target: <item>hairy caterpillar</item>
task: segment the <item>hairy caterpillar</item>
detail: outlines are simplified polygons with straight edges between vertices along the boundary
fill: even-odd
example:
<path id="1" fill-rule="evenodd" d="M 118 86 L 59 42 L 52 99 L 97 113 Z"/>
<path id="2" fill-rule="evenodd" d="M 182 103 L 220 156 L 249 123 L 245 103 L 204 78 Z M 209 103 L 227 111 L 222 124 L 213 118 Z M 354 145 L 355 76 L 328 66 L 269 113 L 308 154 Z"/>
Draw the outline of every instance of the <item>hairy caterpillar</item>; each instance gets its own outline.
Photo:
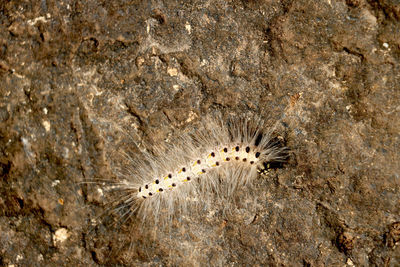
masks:
<path id="1" fill-rule="evenodd" d="M 130 217 L 135 214 L 143 223 L 152 220 L 158 221 L 161 217 L 169 219 L 173 216 L 187 213 L 189 207 L 208 204 L 217 200 L 228 201 L 235 191 L 246 185 L 258 175 L 258 171 L 265 169 L 266 163 L 272 163 L 283 162 L 287 156 L 287 150 L 276 138 L 271 140 L 271 135 L 275 127 L 269 129 L 259 117 L 249 118 L 245 116 L 230 117 L 226 124 L 221 116 L 212 117 L 208 115 L 196 129 L 175 139 L 173 144 L 168 144 L 153 148 L 161 157 L 145 152 L 135 158 L 129 158 L 130 165 L 118 171 L 119 182 L 112 182 L 106 189 L 115 192 L 114 210 L 119 212 L 121 217 Z"/>

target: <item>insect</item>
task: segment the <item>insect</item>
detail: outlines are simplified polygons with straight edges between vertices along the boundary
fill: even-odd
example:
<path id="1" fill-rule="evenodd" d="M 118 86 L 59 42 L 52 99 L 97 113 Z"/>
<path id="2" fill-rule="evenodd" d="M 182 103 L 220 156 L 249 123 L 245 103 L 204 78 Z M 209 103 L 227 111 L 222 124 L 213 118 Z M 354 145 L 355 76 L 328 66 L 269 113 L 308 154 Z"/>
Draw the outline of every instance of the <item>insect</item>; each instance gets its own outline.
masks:
<path id="1" fill-rule="evenodd" d="M 200 126 L 188 133 L 174 139 L 172 143 L 152 148 L 156 155 L 146 152 L 129 159 L 130 164 L 125 171 L 118 173 L 119 181 L 111 183 L 105 188 L 115 193 L 114 210 L 119 212 L 122 218 L 127 218 L 134 215 L 143 222 L 158 221 L 160 217 L 169 219 L 180 214 L 189 214 L 193 207 L 202 206 L 218 199 L 226 202 L 237 191 L 257 177 L 259 172 L 264 172 L 271 164 L 282 163 L 287 159 L 287 148 L 283 146 L 279 139 L 271 137 L 275 127 L 267 127 L 263 120 L 257 117 L 244 115 L 236 117 L 232 116 L 225 120 L 220 116 L 207 116 L 200 122 Z"/>

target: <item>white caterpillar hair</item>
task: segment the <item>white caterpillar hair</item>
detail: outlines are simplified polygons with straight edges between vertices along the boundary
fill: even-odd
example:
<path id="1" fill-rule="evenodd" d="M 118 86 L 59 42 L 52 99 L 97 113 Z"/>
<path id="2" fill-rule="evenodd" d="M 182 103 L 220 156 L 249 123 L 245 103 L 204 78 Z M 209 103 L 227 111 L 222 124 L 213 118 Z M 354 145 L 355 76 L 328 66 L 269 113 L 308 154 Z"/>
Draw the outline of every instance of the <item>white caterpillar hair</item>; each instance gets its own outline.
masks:
<path id="1" fill-rule="evenodd" d="M 134 157 L 129 157 L 130 165 L 119 170 L 117 174 L 119 181 L 113 182 L 105 187 L 109 190 L 114 191 L 116 198 L 113 203 L 114 211 L 118 211 L 123 219 L 134 215 L 143 222 L 154 221 L 159 221 L 160 217 L 169 219 L 180 214 L 188 214 L 189 207 L 208 204 L 219 199 L 227 201 L 237 189 L 243 187 L 257 177 L 259 169 L 264 169 L 264 164 L 270 162 L 283 162 L 287 156 L 287 150 L 277 139 L 270 138 L 275 127 L 267 127 L 260 118 L 249 118 L 245 116 L 231 117 L 226 122 L 220 115 L 215 117 L 208 116 L 200 122 L 199 127 L 194 130 L 175 139 L 173 144 L 162 145 L 152 148 L 157 156 L 146 152 Z"/>

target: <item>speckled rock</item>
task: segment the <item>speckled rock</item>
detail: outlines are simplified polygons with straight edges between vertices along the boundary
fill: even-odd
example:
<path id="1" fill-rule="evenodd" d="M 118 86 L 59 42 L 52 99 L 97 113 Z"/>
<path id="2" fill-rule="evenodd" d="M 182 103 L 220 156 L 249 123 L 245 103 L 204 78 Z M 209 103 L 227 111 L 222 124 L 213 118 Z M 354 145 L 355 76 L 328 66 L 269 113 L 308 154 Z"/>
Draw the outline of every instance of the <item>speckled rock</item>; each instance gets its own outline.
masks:
<path id="1" fill-rule="evenodd" d="M 5 266 L 378 266 L 400 266 L 400 63 L 400 5 L 396 0 L 250 1 L 25 1 L 11 0 L 0 4 L 0 265 Z M 135 155 L 160 143 L 168 141 L 191 128 L 200 117 L 216 111 L 233 114 L 252 112 L 271 122 L 279 121 L 279 132 L 291 150 L 290 159 L 283 167 L 257 179 L 251 193 L 239 192 L 231 213 L 223 214 L 220 206 L 209 207 L 206 213 L 175 219 L 171 231 L 138 225 L 134 219 L 123 222 L 107 210 L 107 199 L 100 185 L 92 186 L 84 183 L 94 179 L 116 179 L 118 167 L 128 164 L 121 156 L 121 151 Z"/>

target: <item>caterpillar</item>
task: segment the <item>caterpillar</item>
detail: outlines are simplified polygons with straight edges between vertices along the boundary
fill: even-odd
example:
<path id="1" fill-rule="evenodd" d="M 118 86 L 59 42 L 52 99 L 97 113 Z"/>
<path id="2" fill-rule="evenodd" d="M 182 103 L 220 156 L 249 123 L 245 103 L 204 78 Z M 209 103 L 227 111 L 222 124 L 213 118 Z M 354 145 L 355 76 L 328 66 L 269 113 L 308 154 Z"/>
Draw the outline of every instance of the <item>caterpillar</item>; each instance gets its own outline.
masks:
<path id="1" fill-rule="evenodd" d="M 193 130 L 174 139 L 174 142 L 153 147 L 154 153 L 144 152 L 134 157 L 129 157 L 129 166 L 117 169 L 118 182 L 112 182 L 106 187 L 107 191 L 113 191 L 116 198 L 113 202 L 114 210 L 119 212 L 121 217 L 129 218 L 133 216 L 143 222 L 158 221 L 162 217 L 168 220 L 175 216 L 186 214 L 196 206 L 203 206 L 218 200 L 224 202 L 228 201 L 235 192 L 255 179 L 259 172 L 265 170 L 272 163 L 281 163 L 286 160 L 288 150 L 279 139 L 271 137 L 275 127 L 268 127 L 264 121 L 256 116 L 230 116 L 225 122 L 219 114 L 218 116 L 207 116 Z"/>

